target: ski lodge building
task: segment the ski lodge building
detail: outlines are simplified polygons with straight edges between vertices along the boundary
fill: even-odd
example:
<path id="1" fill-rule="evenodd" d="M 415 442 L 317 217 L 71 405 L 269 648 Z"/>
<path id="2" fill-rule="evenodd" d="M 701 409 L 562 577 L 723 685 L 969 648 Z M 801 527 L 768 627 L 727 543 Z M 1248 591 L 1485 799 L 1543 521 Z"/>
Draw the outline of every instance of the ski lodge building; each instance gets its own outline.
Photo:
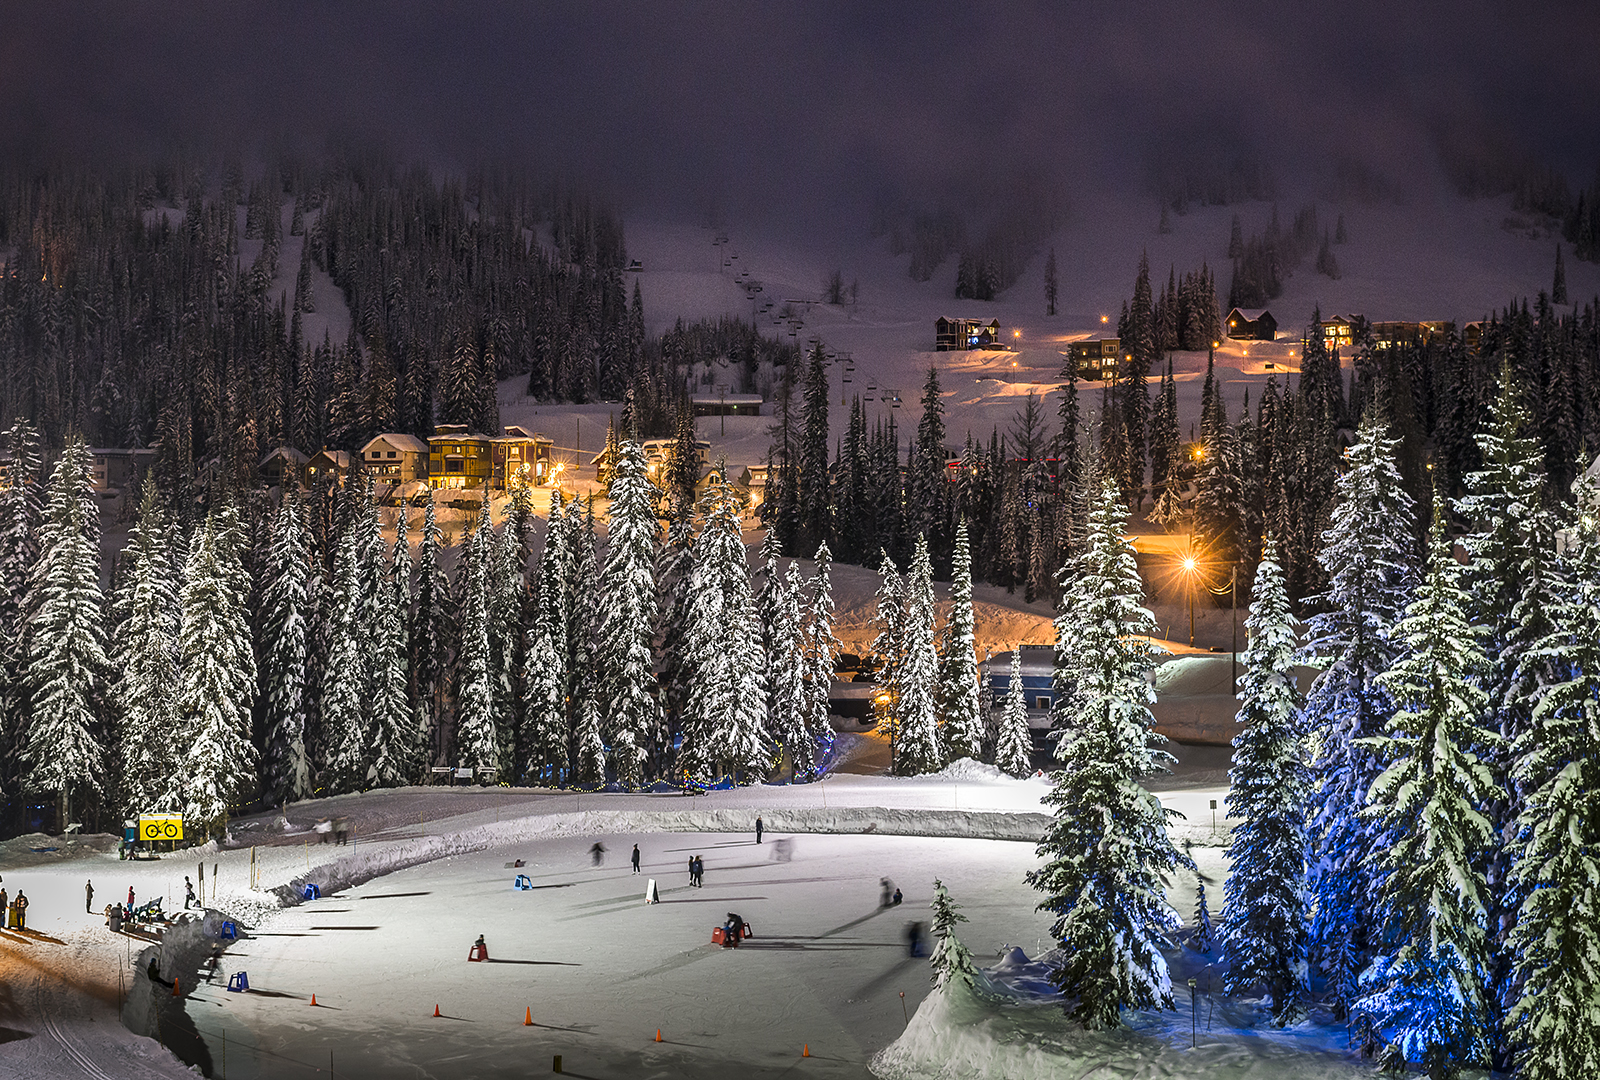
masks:
<path id="1" fill-rule="evenodd" d="M 935 351 L 959 351 L 977 349 L 993 349 L 1004 348 L 1000 343 L 1001 328 L 998 319 L 985 323 L 975 319 L 941 317 L 936 320 Z"/>

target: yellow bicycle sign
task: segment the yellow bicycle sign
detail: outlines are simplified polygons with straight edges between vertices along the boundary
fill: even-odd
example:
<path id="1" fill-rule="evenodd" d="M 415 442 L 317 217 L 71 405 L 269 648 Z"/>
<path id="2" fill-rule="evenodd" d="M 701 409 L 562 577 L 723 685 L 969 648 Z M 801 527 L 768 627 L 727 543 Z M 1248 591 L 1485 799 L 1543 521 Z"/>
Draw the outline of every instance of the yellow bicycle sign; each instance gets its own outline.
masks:
<path id="1" fill-rule="evenodd" d="M 141 841 L 173 841 L 183 839 L 183 816 L 179 814 L 148 814 L 140 816 L 138 836 Z"/>

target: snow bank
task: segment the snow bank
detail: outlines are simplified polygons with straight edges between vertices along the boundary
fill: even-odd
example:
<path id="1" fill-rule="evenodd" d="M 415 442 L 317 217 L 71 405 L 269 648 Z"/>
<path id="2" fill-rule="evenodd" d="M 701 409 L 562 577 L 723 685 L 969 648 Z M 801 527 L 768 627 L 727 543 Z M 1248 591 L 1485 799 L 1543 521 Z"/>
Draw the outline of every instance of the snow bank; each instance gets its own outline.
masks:
<path id="1" fill-rule="evenodd" d="M 931 775 L 931 778 L 964 782 L 1025 783 L 1032 781 L 1032 777 L 1018 780 L 996 766 L 980 762 L 967 757 L 954 760 L 942 770 Z"/>
<path id="2" fill-rule="evenodd" d="M 1007 1080 L 1054 1080 L 1093 1076 L 1184 1077 L 1227 1077 L 1231 1080 L 1278 1080 L 1287 1075 L 1302 1080 L 1329 1080 L 1371 1075 L 1371 1069 L 1332 1050 L 1343 1030 L 1320 1031 L 1323 1045 L 1308 1045 L 1304 1032 L 1278 1033 L 1243 1027 L 1210 1028 L 1202 1018 L 1196 1046 L 1191 1046 L 1189 1002 L 1181 996 L 1176 1012 L 1126 1014 L 1130 1027 L 1108 1032 L 1088 1032 L 1068 1020 L 1047 978 L 1052 953 L 1032 961 L 1019 949 L 1011 949 L 995 967 L 980 971 L 978 993 L 958 983 L 932 992 L 919 1007 L 901 1036 L 872 1059 L 868 1068 L 883 1080 L 980 1080 L 991 1077 Z"/>

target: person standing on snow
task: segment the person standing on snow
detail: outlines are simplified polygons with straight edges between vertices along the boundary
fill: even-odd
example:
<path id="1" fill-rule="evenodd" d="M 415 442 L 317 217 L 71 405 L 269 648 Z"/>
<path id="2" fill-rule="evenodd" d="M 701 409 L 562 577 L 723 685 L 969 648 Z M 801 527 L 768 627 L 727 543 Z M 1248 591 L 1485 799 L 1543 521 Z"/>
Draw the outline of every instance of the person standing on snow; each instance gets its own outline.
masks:
<path id="1" fill-rule="evenodd" d="M 596 842 L 590 850 L 592 865 L 599 868 L 603 863 L 606 849 L 602 843 Z"/>
<path id="2" fill-rule="evenodd" d="M 19 888 L 14 903 L 16 915 L 16 921 L 15 930 L 26 930 L 26 914 L 29 902 L 24 893 Z"/>
<path id="3" fill-rule="evenodd" d="M 763 822 L 759 814 L 755 820 L 755 826 L 756 842 L 758 845 L 762 843 L 763 829 Z"/>
<path id="4" fill-rule="evenodd" d="M 91 880 L 86 880 L 86 913 L 93 914 L 92 903 L 94 891 Z"/>
<path id="5" fill-rule="evenodd" d="M 126 908 L 130 915 L 135 906 L 135 895 L 133 886 L 130 885 L 128 892 L 128 898 Z"/>
<path id="6" fill-rule="evenodd" d="M 193 905 L 197 904 L 193 885 L 189 877 L 186 875 L 184 880 L 185 884 L 185 898 L 184 907 L 186 911 Z"/>
<path id="7" fill-rule="evenodd" d="M 632 851 L 631 858 L 632 871 L 635 875 L 640 872 L 641 860 L 641 856 L 638 844 L 634 843 Z"/>

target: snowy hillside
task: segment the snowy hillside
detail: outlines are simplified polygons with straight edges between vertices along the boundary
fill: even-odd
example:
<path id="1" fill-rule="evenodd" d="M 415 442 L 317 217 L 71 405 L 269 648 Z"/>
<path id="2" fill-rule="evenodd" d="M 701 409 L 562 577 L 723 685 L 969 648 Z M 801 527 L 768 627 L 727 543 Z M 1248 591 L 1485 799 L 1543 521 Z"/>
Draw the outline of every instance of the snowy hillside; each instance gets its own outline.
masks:
<path id="1" fill-rule="evenodd" d="M 892 257 L 884 240 L 865 236 L 851 244 L 771 235 L 758 223 L 732 223 L 718 230 L 637 220 L 627 222 L 628 254 L 642 263 L 639 280 L 649 332 L 657 334 L 684 320 L 732 315 L 754 320 L 763 332 L 805 347 L 813 338 L 855 362 L 848 385 L 843 364 L 833 368 L 831 430 L 842 431 L 849 397 L 862 394 L 869 418 L 894 419 L 906 441 L 920 418 L 919 396 L 930 365 L 939 368 L 950 442 L 1006 430 L 1030 390 L 1046 396 L 1057 386 L 1067 342 L 1114 332 L 1120 306 L 1130 296 L 1141 252 L 1149 254 L 1153 286 L 1163 286 L 1170 267 L 1180 276 L 1206 262 L 1214 272 L 1224 316 L 1231 266 L 1226 254 L 1232 217 L 1239 214 L 1245 236 L 1264 231 L 1273 208 L 1267 202 L 1203 208 L 1170 217 L 1171 233 L 1158 233 L 1159 210 L 1150 197 L 1108 195 L 1072 206 L 1062 228 L 1040 250 L 1016 284 L 991 303 L 953 299 L 957 260 L 951 255 L 926 284 L 909 279 L 906 256 Z M 1335 249 L 1342 274 L 1338 281 L 1317 273 L 1308 258 L 1269 307 L 1278 318 L 1279 342 L 1224 342 L 1215 357 L 1226 404 L 1236 414 L 1247 391 L 1254 403 L 1270 377 L 1282 383 L 1296 373 L 1300 336 L 1317 306 L 1324 314 L 1359 313 L 1371 320 L 1451 320 L 1459 327 L 1551 286 L 1557 237 L 1512 211 L 1509 198 L 1471 200 L 1440 192 L 1418 194 L 1405 203 L 1317 203 L 1320 220 L 1329 227 L 1342 214 L 1349 240 Z M 526 399 L 521 378 L 501 384 L 502 418 L 552 434 L 559 447 L 597 451 L 616 405 L 541 406 Z M 698 433 L 736 468 L 765 458 L 769 418 L 701 418 Z M 934 320 L 940 315 L 999 320 L 1010 352 L 932 352 Z M 1197 419 L 1206 355 L 1175 353 L 1181 429 L 1186 433 Z M 1600 293 L 1600 266 L 1575 261 L 1567 252 L 1568 292 L 1578 304 Z M 822 305 L 823 282 L 834 269 L 859 286 L 858 304 Z M 1044 316 L 1044 261 L 1052 245 L 1059 265 L 1060 314 Z M 1285 196 L 1277 205 L 1284 223 L 1307 200 Z M 737 373 L 718 370 L 703 393 L 737 381 Z M 1080 386 L 1085 411 L 1099 405 L 1092 383 Z M 753 298 L 736 279 L 740 274 L 763 287 Z M 800 316 L 798 329 L 778 318 L 786 306 Z"/>

